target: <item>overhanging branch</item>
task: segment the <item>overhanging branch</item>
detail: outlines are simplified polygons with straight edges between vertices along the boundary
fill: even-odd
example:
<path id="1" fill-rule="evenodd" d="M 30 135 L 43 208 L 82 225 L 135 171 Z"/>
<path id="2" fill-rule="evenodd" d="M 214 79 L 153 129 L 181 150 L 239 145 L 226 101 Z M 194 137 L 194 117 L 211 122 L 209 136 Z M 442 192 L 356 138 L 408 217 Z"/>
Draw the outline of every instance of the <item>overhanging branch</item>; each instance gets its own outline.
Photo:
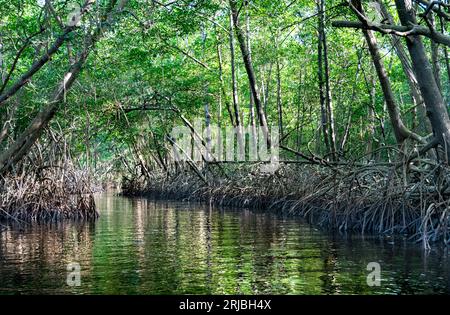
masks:
<path id="1" fill-rule="evenodd" d="M 427 37 L 440 44 L 450 47 L 450 36 L 445 35 L 439 32 L 431 31 L 428 27 L 417 25 L 407 26 L 384 24 L 370 22 L 364 23 L 357 21 L 333 21 L 332 24 L 333 27 L 347 28 L 362 29 L 366 29 L 375 31 L 379 32 L 383 34 L 391 34 L 399 36 L 405 37 L 413 35 L 421 35 Z"/>

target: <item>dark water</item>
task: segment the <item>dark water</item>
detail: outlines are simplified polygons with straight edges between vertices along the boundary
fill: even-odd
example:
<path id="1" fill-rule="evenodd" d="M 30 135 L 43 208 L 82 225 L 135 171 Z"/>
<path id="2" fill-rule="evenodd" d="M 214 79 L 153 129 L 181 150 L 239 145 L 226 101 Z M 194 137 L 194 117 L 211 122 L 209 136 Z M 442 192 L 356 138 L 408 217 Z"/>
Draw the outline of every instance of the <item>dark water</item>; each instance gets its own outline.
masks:
<path id="1" fill-rule="evenodd" d="M 450 267 L 448 250 L 437 248 L 426 254 L 419 246 L 402 240 L 390 241 L 377 238 L 349 237 L 325 234 L 298 220 L 244 210 L 219 210 L 200 205 L 103 196 L 96 201 L 102 217 L 94 224 L 75 224 L 43 225 L 20 229 L 10 226 L 0 234 L 0 294 L 57 294 L 176 294 L 393 294 L 450 293 Z M 368 286 L 367 281 L 369 262 L 378 262 L 381 268 L 381 286 Z M 68 286 L 65 280 L 73 279 L 67 266 L 71 263 L 79 263 L 81 286 Z"/>

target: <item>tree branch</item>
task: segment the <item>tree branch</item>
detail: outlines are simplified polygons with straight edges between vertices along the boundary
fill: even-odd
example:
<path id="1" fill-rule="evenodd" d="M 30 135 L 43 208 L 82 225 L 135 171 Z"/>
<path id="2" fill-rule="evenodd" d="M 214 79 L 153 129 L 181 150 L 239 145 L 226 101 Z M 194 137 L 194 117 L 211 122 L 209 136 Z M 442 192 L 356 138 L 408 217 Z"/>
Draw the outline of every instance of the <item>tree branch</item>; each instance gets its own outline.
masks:
<path id="1" fill-rule="evenodd" d="M 366 29 L 375 31 L 379 32 L 383 34 L 391 34 L 399 36 L 405 37 L 413 35 L 421 35 L 429 38 L 436 42 L 444 45 L 450 48 L 450 36 L 443 34 L 439 32 L 432 31 L 428 28 L 423 26 L 417 25 L 408 26 L 392 25 L 375 23 L 368 21 L 365 23 L 354 21 L 333 21 L 332 24 L 333 27 L 347 28 Z"/>
<path id="2" fill-rule="evenodd" d="M 30 80 L 51 58 L 59 49 L 64 43 L 67 39 L 68 34 L 69 34 L 77 28 L 76 26 L 67 26 L 64 30 L 62 34 L 58 37 L 51 47 L 47 50 L 43 56 L 33 63 L 29 70 L 24 74 L 21 77 L 15 84 L 4 93 L 0 95 L 0 108 L 3 104 L 7 100 L 20 90 L 23 86 L 27 84 Z M 94 2 L 93 0 L 86 0 L 86 1 L 81 10 L 81 14 L 86 13 Z M 1 90 L 4 91 L 4 85 Z"/>

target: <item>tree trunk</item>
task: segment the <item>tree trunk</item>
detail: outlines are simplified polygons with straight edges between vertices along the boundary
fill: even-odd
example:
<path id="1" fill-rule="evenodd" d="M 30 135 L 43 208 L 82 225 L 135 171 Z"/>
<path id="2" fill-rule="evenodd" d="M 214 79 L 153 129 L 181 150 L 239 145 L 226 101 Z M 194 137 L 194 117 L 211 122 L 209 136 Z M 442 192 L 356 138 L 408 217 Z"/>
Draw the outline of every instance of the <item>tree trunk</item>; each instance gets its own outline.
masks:
<path id="1" fill-rule="evenodd" d="M 447 104 L 450 102 L 450 62 L 448 50 L 448 47 L 444 46 L 442 46 L 443 51 L 444 55 L 444 59 L 446 68 L 447 80 L 446 90 L 441 92 L 446 97 L 445 100 Z M 446 25 L 444 19 L 440 16 L 441 31 L 444 35 L 446 32 Z"/>
<path id="2" fill-rule="evenodd" d="M 232 90 L 234 111 L 236 127 L 238 144 L 238 152 L 239 160 L 245 160 L 245 144 L 243 136 L 239 104 L 238 91 L 236 71 L 235 55 L 234 40 L 233 32 L 234 28 L 233 17 L 231 10 L 230 12 L 230 29 L 229 33 L 230 49 L 231 63 L 232 85 Z"/>
<path id="3" fill-rule="evenodd" d="M 376 81 L 372 74 L 370 77 L 370 100 L 371 104 L 368 108 L 368 120 L 369 124 L 368 129 L 368 135 L 366 151 L 366 157 L 369 161 L 373 159 L 374 144 L 375 134 L 375 116 L 376 94 Z"/>
<path id="4" fill-rule="evenodd" d="M 322 0 L 316 3 L 317 4 L 318 16 L 318 76 L 319 92 L 319 96 L 321 112 L 321 121 L 322 131 L 324 139 L 325 149 L 326 147 L 326 153 L 330 153 L 332 150 L 330 144 L 330 138 L 328 124 L 328 112 L 326 108 L 326 101 L 324 76 L 323 63 L 323 45 L 324 23 L 324 17 L 322 13 Z"/>
<path id="5" fill-rule="evenodd" d="M 275 39 L 276 43 L 277 56 L 276 63 L 276 68 L 277 88 L 277 102 L 278 122 L 280 138 L 281 139 L 282 139 L 284 134 L 283 125 L 283 117 L 282 104 L 281 83 L 281 70 L 278 49 L 279 49 L 277 39 Z"/>
<path id="6" fill-rule="evenodd" d="M 261 94 L 263 99 L 262 101 L 264 112 L 267 116 L 267 109 L 270 99 L 270 85 L 272 78 L 272 74 L 273 64 L 274 63 L 270 62 L 268 71 L 266 71 L 266 66 L 262 69 L 264 70 L 261 74 Z M 264 78 L 264 77 L 263 73 L 264 73 L 267 72 L 266 78 Z M 265 79 L 265 83 L 264 84 L 264 79 Z"/>
<path id="7" fill-rule="evenodd" d="M 429 117 L 433 130 L 434 135 L 446 152 L 447 162 L 450 158 L 450 122 L 446 107 L 433 74 L 432 67 L 428 59 L 425 48 L 419 35 L 408 36 L 406 41 L 413 65 L 427 110 L 427 116 Z M 412 4 L 412 0 L 395 0 L 396 5 L 400 20 L 403 25 L 416 24 L 415 12 Z"/>
<path id="8" fill-rule="evenodd" d="M 249 153 L 249 160 L 257 160 L 257 132 L 256 127 L 255 110 L 255 106 L 252 91 L 249 85 L 249 114 L 250 130 Z M 246 40 L 248 52 L 248 57 L 251 63 L 252 61 L 252 57 L 250 29 L 250 15 L 248 9 L 248 2 L 246 2 L 247 6 L 246 7 Z"/>
<path id="9" fill-rule="evenodd" d="M 223 77 L 223 64 L 221 48 L 220 42 L 218 36 L 217 39 L 217 53 L 219 68 L 219 77 L 222 99 L 225 104 L 232 126 L 235 126 L 233 111 L 231 107 L 231 105 L 228 99 L 225 87 L 225 85 Z"/>
<path id="10" fill-rule="evenodd" d="M 6 74 L 3 56 L 3 47 L 2 36 L 0 33 L 0 77 L 1 85 L 2 87 L 6 79 Z"/>
<path id="11" fill-rule="evenodd" d="M 8 90 L 4 91 L 7 86 L 3 85 L 0 90 L 0 106 L 3 106 L 6 100 L 7 100 L 14 95 L 24 86 L 29 83 L 31 78 L 48 62 L 52 59 L 51 58 L 67 40 L 69 38 L 69 34 L 73 32 L 77 27 L 73 25 L 68 25 L 63 29 L 63 33 L 58 37 L 50 48 L 46 50 L 44 54 L 37 60 L 33 63 L 26 73 L 23 74 L 16 83 L 11 86 Z M 86 0 L 80 11 L 80 15 L 84 15 L 87 11 L 88 12 L 95 1 L 93 0 Z M 6 82 L 7 80 L 10 78 L 6 78 Z M 19 57 L 21 52 L 19 52 Z"/>
<path id="12" fill-rule="evenodd" d="M 0 174 L 2 174 L 26 155 L 31 147 L 38 138 L 41 132 L 59 109 L 59 105 L 63 102 L 66 91 L 71 88 L 73 83 L 79 74 L 88 54 L 86 51 L 76 64 L 72 66 L 70 70 L 65 75 L 63 81 L 59 86 L 54 94 L 51 102 L 42 110 L 38 114 L 32 121 L 30 124 L 7 150 L 0 155 Z"/>
<path id="13" fill-rule="evenodd" d="M 251 90 L 256 108 L 261 128 L 268 145 L 270 148 L 270 140 L 267 123 L 266 117 L 262 107 L 260 98 L 257 87 L 256 78 L 252 63 L 249 57 L 249 53 L 246 41 L 239 22 L 239 15 L 236 0 L 229 0 L 230 7 L 235 31 L 240 47 L 241 52 L 243 60 L 247 74 Z"/>
<path id="14" fill-rule="evenodd" d="M 413 102 L 413 105 L 417 108 L 418 116 L 418 120 L 419 130 L 427 134 L 431 132 L 431 126 L 426 116 L 426 111 L 425 106 L 420 90 L 417 79 L 411 64 L 411 61 L 405 50 L 400 38 L 395 35 L 391 35 L 391 43 L 395 50 L 397 55 L 401 61 L 402 67 L 407 78 Z M 390 24 L 394 24 L 394 20 L 392 16 L 388 11 L 382 0 L 376 0 L 378 10 L 382 18 Z"/>
<path id="15" fill-rule="evenodd" d="M 399 145 L 403 144 L 404 140 L 408 138 L 412 138 L 423 143 L 423 139 L 406 128 L 402 120 L 399 108 L 396 103 L 394 94 L 391 86 L 390 81 L 382 61 L 381 54 L 380 54 L 376 38 L 372 31 L 366 29 L 362 29 L 364 36 L 368 45 L 369 51 L 373 61 L 384 96 L 392 127 L 394 132 L 395 137 Z M 352 0 L 352 3 L 355 9 L 359 11 L 360 14 L 364 15 L 364 11 L 360 0 Z"/>
<path id="16" fill-rule="evenodd" d="M 233 28 L 233 17 L 230 12 L 230 29 L 229 36 L 230 52 L 232 83 L 232 95 L 234 111 L 234 119 L 237 127 L 240 128 L 241 124 L 240 115 L 238 93 L 237 81 L 236 76 L 235 53 L 234 43 Z"/>
<path id="17" fill-rule="evenodd" d="M 330 74 L 328 53 L 327 36 L 326 38 L 325 25 L 326 14 L 325 11 L 325 0 L 320 0 L 320 13 L 322 22 L 319 31 L 323 32 L 321 37 L 323 42 L 323 56 L 325 76 L 326 100 L 326 107 L 327 113 L 330 141 L 330 148 L 332 151 L 332 155 L 333 159 L 337 159 L 335 155 L 337 150 L 336 145 L 336 134 L 335 127 L 334 114 L 332 102 L 332 98 L 330 80 Z"/>
<path id="18" fill-rule="evenodd" d="M 205 149 L 206 149 L 205 156 L 206 162 L 212 161 L 213 159 L 211 150 L 212 148 L 212 141 L 211 122 L 211 118 L 209 102 L 208 96 L 209 94 L 209 87 L 207 81 L 204 84 L 204 90 L 206 98 L 204 106 L 205 120 L 205 127 L 206 131 L 205 142 L 206 142 Z M 205 59 L 206 53 L 206 43 L 207 35 L 206 30 L 204 26 L 202 26 L 202 38 L 203 36 L 202 45 L 203 47 L 202 58 Z M 208 162 L 205 167 L 208 168 Z"/>
<path id="19" fill-rule="evenodd" d="M 431 56 L 432 60 L 433 72 L 437 86 L 441 92 L 441 96 L 442 94 L 442 88 L 440 74 L 441 70 L 440 70 L 439 49 L 439 44 L 431 40 Z M 431 26 L 434 30 L 436 26 L 434 15 L 430 13 L 430 20 Z"/>
<path id="20" fill-rule="evenodd" d="M 112 15 L 111 10 L 105 17 L 106 23 L 98 26 L 93 33 L 85 41 L 86 46 L 80 55 L 77 62 L 72 65 L 55 91 L 51 100 L 46 107 L 41 110 L 22 133 L 18 137 L 10 147 L 0 155 L 0 174 L 3 174 L 27 154 L 40 135 L 42 131 L 52 119 L 58 111 L 60 106 L 65 100 L 66 93 L 70 89 L 80 73 L 90 51 L 103 33 L 105 27 L 111 23 Z M 117 7 L 117 11 L 121 11 L 127 2 L 127 0 L 121 0 Z M 113 6 L 109 8 L 113 11 Z M 114 4 L 116 1 L 112 1 Z"/>

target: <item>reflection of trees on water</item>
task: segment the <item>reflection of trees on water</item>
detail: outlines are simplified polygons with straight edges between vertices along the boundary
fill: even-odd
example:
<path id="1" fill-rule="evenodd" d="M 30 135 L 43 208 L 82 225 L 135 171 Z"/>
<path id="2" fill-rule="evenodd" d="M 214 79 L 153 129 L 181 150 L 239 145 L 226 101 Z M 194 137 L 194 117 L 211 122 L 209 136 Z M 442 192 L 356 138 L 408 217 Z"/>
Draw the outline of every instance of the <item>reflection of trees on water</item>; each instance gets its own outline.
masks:
<path id="1" fill-rule="evenodd" d="M 437 249 L 430 253 L 424 251 L 413 243 L 401 238 L 388 238 L 372 236 L 365 237 L 332 238 L 333 249 L 333 255 L 336 259 L 332 269 L 329 263 L 331 250 L 323 250 L 326 264 L 332 271 L 337 291 L 328 293 L 342 293 L 346 292 L 364 294 L 400 294 L 427 293 L 449 293 L 450 285 L 450 271 L 447 253 L 441 249 Z M 369 262 L 378 262 L 381 267 L 381 287 L 369 287 L 366 282 L 368 272 L 365 268 Z M 325 287 L 330 279 L 323 278 Z"/>
<path id="2" fill-rule="evenodd" d="M 87 271 L 90 267 L 90 261 L 83 258 L 92 253 L 92 237 L 94 227 L 93 223 L 67 223 L 63 222 L 56 224 L 35 224 L 31 226 L 23 224 L 9 224 L 7 229 L 0 234 L 0 292 L 17 291 L 37 291 L 47 293 L 62 293 L 72 288 L 66 286 L 67 264 L 78 261 Z"/>
<path id="3" fill-rule="evenodd" d="M 118 294 L 195 293 L 233 294 L 284 293 L 330 294 L 349 293 L 408 293 L 420 291 L 433 292 L 447 292 L 449 287 L 449 272 L 448 255 L 444 253 L 431 253 L 428 257 L 410 243 L 388 242 L 379 239 L 347 238 L 337 235 L 327 235 L 296 220 L 281 218 L 270 214 L 245 210 L 217 210 L 205 205 L 159 202 L 142 199 L 132 199 L 109 197 L 96 201 L 102 218 L 94 224 L 84 224 L 35 225 L 23 228 L 9 226 L 7 231 L 0 233 L 0 293 L 6 293 L 21 290 L 26 292 L 67 293 L 114 293 Z M 82 287 L 72 289 L 65 284 L 67 262 L 79 261 L 82 269 Z M 369 288 L 366 283 L 367 272 L 366 267 L 370 261 L 380 262 L 382 269 L 382 287 Z"/>

